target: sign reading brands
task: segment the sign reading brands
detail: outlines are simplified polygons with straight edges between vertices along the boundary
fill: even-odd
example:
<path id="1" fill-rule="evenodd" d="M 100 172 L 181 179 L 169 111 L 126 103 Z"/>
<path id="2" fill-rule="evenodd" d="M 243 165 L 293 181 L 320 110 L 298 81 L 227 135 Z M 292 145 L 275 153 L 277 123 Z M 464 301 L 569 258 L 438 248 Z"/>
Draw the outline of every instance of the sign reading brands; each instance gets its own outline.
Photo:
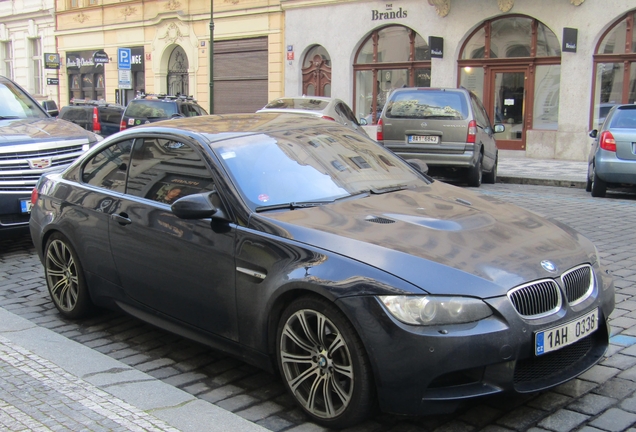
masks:
<path id="1" fill-rule="evenodd" d="M 577 44 L 578 30 L 574 28 L 563 28 L 563 37 L 562 52 L 577 52 Z"/>
<path id="2" fill-rule="evenodd" d="M 47 85 L 59 85 L 59 78 L 47 78 Z"/>
<path id="3" fill-rule="evenodd" d="M 372 21 L 381 20 L 386 20 L 403 18 L 407 18 L 408 12 L 401 7 L 396 11 L 393 10 L 392 4 L 385 4 L 385 11 L 372 10 Z"/>
<path id="4" fill-rule="evenodd" d="M 60 55 L 56 53 L 45 53 L 44 55 L 45 69 L 60 69 Z"/>
<path id="5" fill-rule="evenodd" d="M 443 58 L 443 38 L 441 37 L 430 36 L 429 39 L 430 57 L 433 58 Z"/>
<path id="6" fill-rule="evenodd" d="M 96 64 L 104 64 L 109 63 L 109 58 L 108 54 L 104 51 L 102 50 L 98 50 L 100 51 L 96 51 L 93 55 L 93 62 Z"/>

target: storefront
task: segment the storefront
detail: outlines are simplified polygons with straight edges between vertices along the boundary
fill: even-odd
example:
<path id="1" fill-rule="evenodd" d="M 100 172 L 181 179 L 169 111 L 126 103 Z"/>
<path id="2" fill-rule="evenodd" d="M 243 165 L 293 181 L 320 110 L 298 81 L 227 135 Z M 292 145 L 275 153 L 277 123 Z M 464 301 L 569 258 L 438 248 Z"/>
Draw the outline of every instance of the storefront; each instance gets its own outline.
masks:
<path id="1" fill-rule="evenodd" d="M 432 87 L 466 87 L 475 92 L 484 102 L 492 121 L 504 124 L 507 130 L 498 137 L 499 149 L 518 151 L 529 157 L 586 160 L 590 142 L 589 129 L 597 122 L 606 106 L 620 101 L 633 102 L 636 95 L 636 34 L 633 30 L 634 13 L 629 0 L 608 3 L 580 0 L 483 0 L 471 2 L 444 0 L 424 2 L 412 0 L 389 4 L 385 2 L 349 3 L 336 2 L 319 6 L 304 6 L 283 0 L 281 4 L 285 13 L 285 44 L 287 48 L 287 61 L 285 65 L 285 95 L 320 94 L 318 84 L 331 95 L 347 101 L 358 117 L 373 126 L 388 94 L 392 89 L 404 86 Z M 327 28 L 346 29 L 345 33 L 323 31 Z"/>
<path id="2" fill-rule="evenodd" d="M 100 100 L 105 99 L 105 75 L 104 66 L 109 61 L 103 61 L 102 50 L 89 50 L 77 52 L 66 52 L 66 69 L 68 81 L 68 87 L 69 91 L 68 96 L 69 100 L 77 99 Z"/>

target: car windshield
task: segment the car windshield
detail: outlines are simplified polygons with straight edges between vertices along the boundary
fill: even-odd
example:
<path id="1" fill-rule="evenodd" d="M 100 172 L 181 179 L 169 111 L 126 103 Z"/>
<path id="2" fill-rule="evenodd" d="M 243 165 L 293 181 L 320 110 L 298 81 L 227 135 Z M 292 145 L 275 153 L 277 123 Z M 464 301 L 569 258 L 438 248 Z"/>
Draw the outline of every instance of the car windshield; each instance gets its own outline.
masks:
<path id="1" fill-rule="evenodd" d="M 433 118 L 460 120 L 464 120 L 468 115 L 468 107 L 464 96 L 457 92 L 453 92 L 429 90 L 414 90 L 414 91 L 395 92 L 387 103 L 386 112 L 386 117 L 391 118 L 413 118 L 418 119 Z"/>
<path id="2" fill-rule="evenodd" d="M 321 111 L 326 108 L 329 102 L 324 100 L 319 99 L 305 98 L 296 99 L 290 98 L 280 98 L 282 99 L 277 99 L 269 103 L 264 107 L 267 109 L 296 109 L 316 111 Z"/>
<path id="3" fill-rule="evenodd" d="M 142 100 L 138 101 L 131 101 L 124 114 L 128 117 L 138 117 L 151 119 L 154 118 L 169 118 L 173 115 L 178 113 L 176 103 L 147 100 Z"/>
<path id="4" fill-rule="evenodd" d="M 339 128 L 324 128 L 318 130 L 314 129 L 255 135 L 233 139 L 219 143 L 215 149 L 233 181 L 249 206 L 253 209 L 279 205 L 292 204 L 291 208 L 323 203 L 363 193 L 385 193 L 427 184 L 426 180 L 395 155 L 374 142 Z"/>
<path id="5" fill-rule="evenodd" d="M 49 117 L 36 102 L 32 100 L 19 88 L 9 81 L 2 80 L 0 83 L 0 99 L 3 103 L 0 103 L 0 119 L 8 119 L 45 118 Z"/>

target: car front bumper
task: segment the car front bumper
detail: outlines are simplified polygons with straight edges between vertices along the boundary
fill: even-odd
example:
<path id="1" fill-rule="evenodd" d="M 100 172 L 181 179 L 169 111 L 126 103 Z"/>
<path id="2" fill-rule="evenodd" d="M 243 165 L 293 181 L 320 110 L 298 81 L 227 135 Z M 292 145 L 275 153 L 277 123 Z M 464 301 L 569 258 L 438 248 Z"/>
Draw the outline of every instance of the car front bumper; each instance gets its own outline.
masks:
<path id="1" fill-rule="evenodd" d="M 539 391 L 564 383 L 579 375 L 600 361 L 609 344 L 609 326 L 606 321 L 614 306 L 613 284 L 610 280 L 607 285 L 597 291 L 598 295 L 593 301 L 586 302 L 585 309 L 536 320 L 524 320 L 516 312 L 506 296 L 486 300 L 495 312 L 491 317 L 475 323 L 428 327 L 403 324 L 390 315 L 376 297 L 352 297 L 341 299 L 339 303 L 356 327 L 366 348 L 373 368 L 379 403 L 383 411 L 399 414 L 416 415 L 450 412 L 464 399 L 503 392 L 524 393 Z M 534 355 L 535 333 L 572 321 L 594 309 L 598 310 L 599 321 L 596 332 L 572 344 L 540 356 Z"/>

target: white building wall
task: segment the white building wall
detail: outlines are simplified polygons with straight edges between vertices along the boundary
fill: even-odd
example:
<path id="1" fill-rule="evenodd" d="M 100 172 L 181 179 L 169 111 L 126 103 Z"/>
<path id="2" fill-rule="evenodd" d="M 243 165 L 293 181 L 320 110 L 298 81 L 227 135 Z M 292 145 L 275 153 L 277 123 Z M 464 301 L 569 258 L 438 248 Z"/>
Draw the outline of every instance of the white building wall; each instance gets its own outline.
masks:
<path id="1" fill-rule="evenodd" d="M 30 66 L 29 49 L 29 41 L 34 38 L 40 38 L 42 42 L 42 53 L 57 53 L 55 34 L 55 0 L 6 0 L 0 2 L 0 42 L 11 41 L 13 49 L 13 68 L 14 80 L 39 100 L 52 99 L 59 105 L 59 97 L 58 86 L 46 86 L 46 78 L 58 78 L 57 70 L 44 70 L 44 92 L 40 94 L 34 94 L 32 71 Z M 0 51 L 0 61 L 4 54 Z"/>
<path id="2" fill-rule="evenodd" d="M 511 14 L 523 14 L 537 19 L 550 28 L 561 42 L 564 27 L 578 29 L 577 53 L 563 52 L 562 57 L 558 131 L 528 131 L 526 156 L 575 160 L 586 160 L 590 142 L 588 135 L 590 108 L 592 97 L 593 53 L 602 34 L 615 20 L 636 7 L 634 0 L 587 0 L 579 6 L 572 5 L 570 0 L 515 0 L 512 9 L 506 13 L 501 11 L 496 0 L 450 1 L 451 9 L 447 16 L 441 17 L 426 0 L 402 0 L 398 3 L 391 2 L 394 11 L 400 8 L 408 12 L 406 18 L 372 21 L 372 10 L 386 11 L 387 2 L 365 1 L 326 4 L 315 6 L 302 2 L 282 0 L 282 6 L 285 11 L 285 46 L 293 46 L 295 60 L 285 62 L 285 96 L 299 95 L 302 87 L 301 67 L 305 52 L 314 45 L 319 43 L 329 52 L 332 64 L 332 95 L 353 104 L 353 63 L 355 54 L 361 43 L 372 30 L 390 24 L 404 25 L 415 30 L 426 40 L 430 35 L 444 38 L 444 59 L 432 59 L 431 86 L 456 87 L 458 82 L 457 60 L 463 43 L 474 29 L 488 19 Z"/>

